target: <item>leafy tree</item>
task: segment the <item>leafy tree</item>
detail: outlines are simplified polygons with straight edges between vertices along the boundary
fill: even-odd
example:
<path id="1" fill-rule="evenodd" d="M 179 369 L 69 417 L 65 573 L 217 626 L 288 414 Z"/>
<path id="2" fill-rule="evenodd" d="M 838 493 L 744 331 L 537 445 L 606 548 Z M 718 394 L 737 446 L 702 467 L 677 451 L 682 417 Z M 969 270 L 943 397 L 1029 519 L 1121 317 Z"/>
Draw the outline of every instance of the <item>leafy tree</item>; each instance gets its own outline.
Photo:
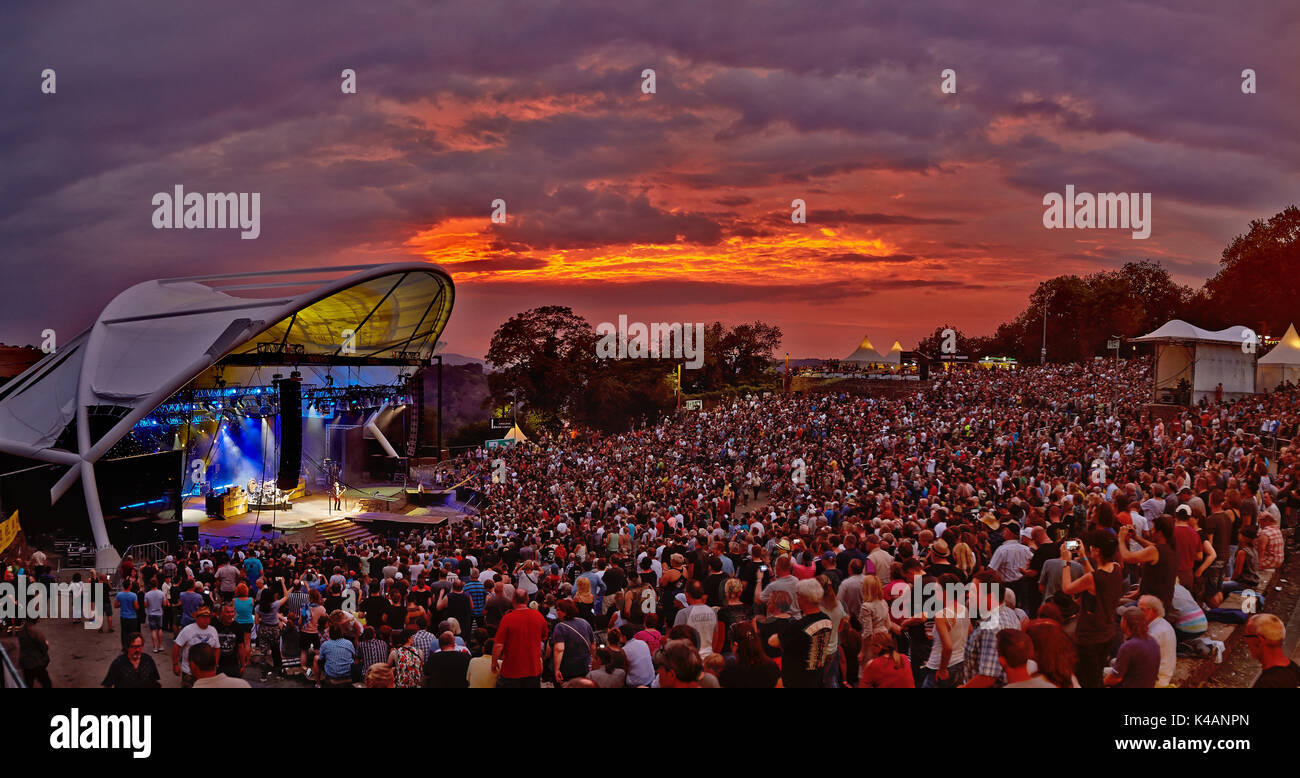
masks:
<path id="1" fill-rule="evenodd" d="M 652 421 L 675 408 L 675 394 L 674 361 L 659 359 L 612 359 L 604 361 L 593 375 L 574 420 L 605 432 L 623 432 L 642 420 Z"/>
<path id="2" fill-rule="evenodd" d="M 1296 302 L 1300 297 L 1300 208 L 1292 205 L 1267 220 L 1253 220 L 1247 233 L 1237 236 L 1222 253 L 1219 272 L 1205 284 L 1205 294 L 1196 298 L 1196 313 L 1207 325 L 1217 328 L 1238 324 L 1259 328 L 1262 324 L 1274 333 L 1281 334 L 1296 317 Z"/>
<path id="3" fill-rule="evenodd" d="M 1037 363 L 1043 342 L 1044 310 L 1046 314 L 1048 356 L 1051 361 L 1081 361 L 1106 353 L 1106 344 L 1111 336 L 1132 337 L 1154 329 L 1170 319 L 1184 316 L 1193 298 L 1191 290 L 1174 282 L 1165 268 L 1154 262 L 1143 260 L 1126 263 L 1120 270 L 1099 272 L 1084 276 L 1060 276 L 1043 281 L 1031 295 L 1028 306 L 1012 322 L 1001 324 L 991 338 L 970 338 L 969 349 L 983 353 L 1006 354 L 1025 362 Z"/>
<path id="4" fill-rule="evenodd" d="M 486 358 L 496 369 L 488 378 L 491 401 L 498 406 L 513 402 L 523 406 L 540 425 L 555 431 L 582 406 L 587 394 L 587 387 L 597 367 L 595 348 L 596 334 L 590 323 L 566 306 L 543 306 L 513 316 L 494 332 Z"/>

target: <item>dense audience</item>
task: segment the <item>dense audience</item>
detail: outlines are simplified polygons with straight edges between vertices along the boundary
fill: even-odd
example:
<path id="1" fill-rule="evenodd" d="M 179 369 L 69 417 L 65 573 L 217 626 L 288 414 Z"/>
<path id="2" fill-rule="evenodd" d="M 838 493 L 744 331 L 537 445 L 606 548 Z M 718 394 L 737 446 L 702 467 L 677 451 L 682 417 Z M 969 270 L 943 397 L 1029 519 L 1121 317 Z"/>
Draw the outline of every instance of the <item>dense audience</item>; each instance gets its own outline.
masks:
<path id="1" fill-rule="evenodd" d="M 439 471 L 443 487 L 467 478 L 488 496 L 486 506 L 457 523 L 413 529 L 407 524 L 370 543 L 305 546 L 258 541 L 241 548 L 199 548 L 156 565 L 124 562 L 116 602 L 125 651 L 104 681 L 111 686 L 156 685 L 157 672 L 138 668 L 146 637 L 153 653 L 167 653 L 184 686 L 229 685 L 254 661 L 270 674 L 298 675 L 315 684 L 414 687 L 1082 687 L 1170 685 L 1177 656 L 1219 657 L 1223 645 L 1206 638 L 1209 621 L 1243 623 L 1250 648 L 1265 669 L 1257 685 L 1300 686 L 1300 669 L 1281 652 L 1282 622 L 1260 615 L 1268 576 L 1284 563 L 1285 534 L 1300 514 L 1300 393 L 1293 389 L 1160 413 L 1152 411 L 1150 371 L 1137 360 L 1002 370 L 951 370 L 903 399 L 817 395 L 747 397 L 620 435 L 567 434 L 504 450 L 471 452 Z"/>

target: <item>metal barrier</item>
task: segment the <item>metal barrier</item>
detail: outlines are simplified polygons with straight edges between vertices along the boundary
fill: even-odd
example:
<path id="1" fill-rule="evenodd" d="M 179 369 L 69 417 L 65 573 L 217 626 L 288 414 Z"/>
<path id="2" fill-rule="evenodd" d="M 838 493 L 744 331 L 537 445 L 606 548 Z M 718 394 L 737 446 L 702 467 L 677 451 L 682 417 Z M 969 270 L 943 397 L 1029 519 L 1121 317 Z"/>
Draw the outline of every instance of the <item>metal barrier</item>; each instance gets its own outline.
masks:
<path id="1" fill-rule="evenodd" d="M 1 644 L 0 647 L 0 688 L 26 688 L 22 675 L 13 664 L 7 652 Z"/>
<path id="2" fill-rule="evenodd" d="M 170 552 L 170 545 L 168 541 L 157 541 L 148 543 L 129 546 L 123 554 L 123 558 L 130 556 L 137 562 L 162 562 Z"/>

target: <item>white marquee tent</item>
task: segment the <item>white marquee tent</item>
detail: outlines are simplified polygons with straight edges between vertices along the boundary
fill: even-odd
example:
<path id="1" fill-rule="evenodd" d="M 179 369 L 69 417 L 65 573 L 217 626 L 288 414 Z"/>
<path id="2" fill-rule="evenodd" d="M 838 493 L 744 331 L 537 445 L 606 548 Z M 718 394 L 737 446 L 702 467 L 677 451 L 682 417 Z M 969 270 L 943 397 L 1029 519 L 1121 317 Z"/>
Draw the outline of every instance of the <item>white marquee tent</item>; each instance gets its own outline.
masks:
<path id="1" fill-rule="evenodd" d="M 1261 391 L 1271 391 L 1280 385 L 1287 382 L 1300 384 L 1300 336 L 1297 332 L 1295 325 L 1291 324 L 1279 343 L 1267 354 L 1258 360 L 1256 371 L 1256 386 Z"/>
<path id="2" fill-rule="evenodd" d="M 865 335 L 855 351 L 841 361 L 850 362 L 855 362 L 865 364 L 877 364 L 887 361 L 875 348 L 872 344 L 868 335 Z"/>
<path id="3" fill-rule="evenodd" d="M 901 365 L 902 360 L 901 355 L 903 350 L 900 342 L 896 340 L 893 344 L 888 353 L 884 355 L 884 362 L 891 365 Z"/>
<path id="4" fill-rule="evenodd" d="M 1160 401 L 1172 400 L 1196 403 L 1205 397 L 1213 401 L 1217 386 L 1222 383 L 1224 399 L 1233 399 L 1255 392 L 1255 353 L 1245 346 L 1252 333 L 1248 328 L 1239 325 L 1216 331 L 1208 331 L 1178 319 L 1168 322 L 1149 334 L 1133 339 L 1134 343 L 1153 343 L 1155 352 L 1155 400 Z M 1180 385 L 1190 391 L 1190 397 L 1177 397 Z"/>

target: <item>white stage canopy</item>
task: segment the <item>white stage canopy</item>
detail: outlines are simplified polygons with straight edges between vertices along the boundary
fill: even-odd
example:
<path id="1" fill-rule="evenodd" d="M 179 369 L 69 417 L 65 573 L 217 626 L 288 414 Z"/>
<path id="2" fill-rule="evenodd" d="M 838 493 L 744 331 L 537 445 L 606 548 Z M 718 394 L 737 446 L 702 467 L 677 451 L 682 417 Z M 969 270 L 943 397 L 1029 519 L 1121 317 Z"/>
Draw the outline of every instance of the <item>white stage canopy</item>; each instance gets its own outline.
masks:
<path id="1" fill-rule="evenodd" d="M 69 468 L 50 492 L 53 505 L 80 479 L 100 561 L 114 555 L 107 536 L 95 481 L 95 464 L 142 419 L 184 386 L 205 384 L 220 361 L 256 356 L 268 345 L 276 347 L 283 364 L 303 363 L 307 370 L 353 354 L 363 366 L 366 359 L 427 360 L 451 312 L 455 291 L 449 274 L 438 265 L 407 260 L 389 264 L 254 272 L 149 281 L 130 287 L 109 302 L 90 329 L 67 342 L 0 389 L 0 452 Z M 92 437 L 90 415 L 114 418 L 107 432 Z M 339 373 L 345 381 L 375 368 L 361 366 Z M 233 364 L 226 378 L 234 380 L 242 368 Z"/>
<path id="2" fill-rule="evenodd" d="M 1224 399 L 1233 399 L 1256 392 L 1255 371 L 1255 354 L 1244 346 L 1251 334 L 1249 328 L 1239 325 L 1216 331 L 1205 330 L 1181 320 L 1172 320 L 1151 333 L 1132 340 L 1153 344 L 1155 353 L 1155 397 L 1157 401 L 1174 400 L 1180 402 L 1196 403 L 1205 397 L 1213 401 L 1218 385 L 1222 385 Z"/>

